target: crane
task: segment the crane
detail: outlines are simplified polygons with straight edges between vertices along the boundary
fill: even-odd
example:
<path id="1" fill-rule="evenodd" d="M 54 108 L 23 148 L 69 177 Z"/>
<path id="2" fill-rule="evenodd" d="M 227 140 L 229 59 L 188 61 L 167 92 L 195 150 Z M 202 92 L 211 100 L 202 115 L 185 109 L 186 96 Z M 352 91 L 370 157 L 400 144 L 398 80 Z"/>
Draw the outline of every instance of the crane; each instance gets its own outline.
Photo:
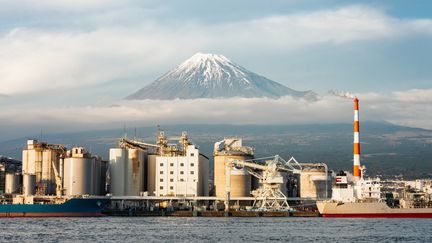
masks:
<path id="1" fill-rule="evenodd" d="M 289 210 L 290 208 L 285 195 L 281 192 L 280 187 L 283 183 L 283 177 L 280 172 L 289 172 L 298 173 L 301 169 L 301 165 L 292 157 L 288 162 L 282 159 L 279 155 L 274 155 L 276 156 L 249 160 L 239 160 L 231 159 L 226 162 L 226 186 L 225 209 L 227 212 L 229 209 L 231 178 L 230 180 L 231 168 L 234 166 L 239 166 L 243 167 L 252 175 L 259 179 L 261 185 L 258 189 L 253 191 L 252 194 L 255 198 L 253 208 L 261 211 L 276 210 Z M 256 161 L 261 161 L 265 159 L 265 164 L 256 163 Z"/>
<path id="2" fill-rule="evenodd" d="M 62 178 L 59 173 L 55 164 L 53 160 L 52 163 L 52 164 L 55 176 L 56 190 L 56 195 L 57 197 L 61 197 L 63 194 Z"/>

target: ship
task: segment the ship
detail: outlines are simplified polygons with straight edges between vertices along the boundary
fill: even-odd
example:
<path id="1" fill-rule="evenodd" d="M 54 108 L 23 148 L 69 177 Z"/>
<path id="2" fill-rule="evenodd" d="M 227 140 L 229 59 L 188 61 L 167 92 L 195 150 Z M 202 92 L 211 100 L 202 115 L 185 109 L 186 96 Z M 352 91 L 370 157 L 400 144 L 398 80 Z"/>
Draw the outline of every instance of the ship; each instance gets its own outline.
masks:
<path id="1" fill-rule="evenodd" d="M 413 204 L 405 204 L 394 207 L 390 207 L 385 200 L 381 198 L 381 184 L 379 178 L 369 179 L 360 178 L 359 180 L 352 183 L 348 183 L 346 173 L 342 171 L 337 174 L 335 186 L 332 189 L 332 196 L 331 200 L 317 202 L 317 207 L 322 217 L 334 217 L 357 218 L 432 218 L 432 207 L 417 207 Z"/>
<path id="2" fill-rule="evenodd" d="M 432 218 L 432 208 L 392 208 L 388 206 L 385 202 L 367 202 L 363 201 L 355 202 L 322 201 L 321 201 L 317 203 L 318 209 L 322 217 L 334 217 L 357 218 Z"/>
<path id="3" fill-rule="evenodd" d="M 74 198 L 66 199 L 63 203 L 58 203 L 51 201 L 44 203 L 35 203 L 23 204 L 9 203 L 3 202 L 3 204 L 0 204 L 0 217 L 97 217 L 104 216 L 103 211 L 109 200 L 108 198 L 100 197 L 90 197 L 86 198 Z"/>
<path id="4" fill-rule="evenodd" d="M 428 206 L 418 207 L 412 204 L 406 204 L 395 207 L 390 207 L 385 200 L 381 198 L 381 190 L 382 186 L 379 178 L 371 178 L 365 179 L 364 176 L 366 168 L 360 164 L 360 147 L 359 124 L 359 100 L 354 97 L 354 147 L 353 160 L 354 164 L 353 169 L 352 179 L 348 181 L 347 173 L 343 171 L 337 173 L 336 177 L 335 184 L 332 188 L 332 196 L 331 200 L 317 201 L 317 207 L 319 212 L 322 217 L 366 218 L 432 218 L 432 203 L 428 202 Z"/>

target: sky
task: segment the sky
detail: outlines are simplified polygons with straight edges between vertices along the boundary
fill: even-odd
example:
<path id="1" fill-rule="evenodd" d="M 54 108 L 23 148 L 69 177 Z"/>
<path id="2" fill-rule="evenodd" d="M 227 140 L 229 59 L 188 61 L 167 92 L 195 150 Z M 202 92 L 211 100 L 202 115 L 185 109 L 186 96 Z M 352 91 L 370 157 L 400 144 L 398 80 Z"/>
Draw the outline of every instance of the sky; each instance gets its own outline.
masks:
<path id="1" fill-rule="evenodd" d="M 352 105 L 349 101 L 327 95 L 328 90 L 336 89 L 352 92 L 361 99 L 362 119 L 385 121 L 403 125 L 432 129 L 432 70 L 431 66 L 432 46 L 432 1 L 345 1 L 329 0 L 315 1 L 305 0 L 247 1 L 229 0 L 211 1 L 65 0 L 61 1 L 35 0 L 0 1 L 0 140 L 36 134 L 42 129 L 47 132 L 73 131 L 130 126 L 152 126 L 156 124 L 197 123 L 279 124 L 348 122 L 352 119 Z M 225 100 L 147 101 L 125 101 L 121 99 L 150 83 L 197 52 L 221 54 L 245 68 L 297 90 L 311 90 L 321 95 L 322 99 L 309 103 L 287 97 L 278 100 L 233 98 Z"/>

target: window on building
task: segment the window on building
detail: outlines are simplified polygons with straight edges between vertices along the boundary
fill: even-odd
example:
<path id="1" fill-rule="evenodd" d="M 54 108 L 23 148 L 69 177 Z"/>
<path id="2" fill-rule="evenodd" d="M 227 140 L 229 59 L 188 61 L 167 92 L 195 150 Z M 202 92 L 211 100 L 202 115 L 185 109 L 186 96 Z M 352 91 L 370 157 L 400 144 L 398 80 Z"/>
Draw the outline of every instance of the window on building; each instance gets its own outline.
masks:
<path id="1" fill-rule="evenodd" d="M 182 182 L 184 182 L 184 179 L 182 178 L 179 180 Z"/>
<path id="2" fill-rule="evenodd" d="M 163 167 L 165 165 L 162 163 L 160 163 L 160 166 Z"/>
<path id="3" fill-rule="evenodd" d="M 160 182 L 163 182 L 163 179 L 160 179 Z"/>
<path id="4" fill-rule="evenodd" d="M 160 171 L 160 174 L 163 174 L 163 171 Z"/>
<path id="5" fill-rule="evenodd" d="M 183 175 L 184 173 L 184 171 L 180 171 L 180 174 Z"/>
<path id="6" fill-rule="evenodd" d="M 170 166 L 173 167 L 174 165 L 174 163 L 170 163 Z"/>
<path id="7" fill-rule="evenodd" d="M 193 157 L 194 157 L 194 153 L 191 153 L 190 156 Z"/>
<path id="8" fill-rule="evenodd" d="M 193 175 L 194 173 L 194 171 L 190 171 L 190 174 Z"/>
<path id="9" fill-rule="evenodd" d="M 184 163 L 180 163 L 180 166 L 184 166 Z"/>
<path id="10" fill-rule="evenodd" d="M 173 190 L 173 186 L 170 186 L 170 190 Z"/>
<path id="11" fill-rule="evenodd" d="M 174 175 L 174 171 L 170 171 L 171 176 L 173 173 Z"/>
<path id="12" fill-rule="evenodd" d="M 175 180 L 171 179 L 170 178 L 170 182 L 173 182 Z"/>
<path id="13" fill-rule="evenodd" d="M 193 167 L 194 165 L 194 163 L 191 163 L 190 166 Z"/>
<path id="14" fill-rule="evenodd" d="M 163 190 L 163 186 L 160 186 L 160 190 Z"/>

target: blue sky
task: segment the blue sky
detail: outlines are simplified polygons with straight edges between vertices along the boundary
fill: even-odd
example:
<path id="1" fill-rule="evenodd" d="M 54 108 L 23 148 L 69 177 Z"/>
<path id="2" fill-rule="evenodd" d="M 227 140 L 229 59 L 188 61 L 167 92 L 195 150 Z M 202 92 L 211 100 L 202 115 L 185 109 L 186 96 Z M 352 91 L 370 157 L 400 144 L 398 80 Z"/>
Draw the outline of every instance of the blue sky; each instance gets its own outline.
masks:
<path id="1" fill-rule="evenodd" d="M 67 114 L 81 115 L 80 110 L 91 109 L 89 116 L 114 105 L 136 110 L 131 113 L 124 110 L 124 120 L 131 120 L 130 114 L 144 111 L 138 104 L 124 104 L 121 99 L 154 80 L 198 51 L 222 54 L 250 70 L 298 90 L 312 90 L 324 96 L 329 89 L 347 90 L 371 101 L 375 99 L 385 100 L 387 104 L 418 110 L 418 116 L 429 111 L 432 77 L 431 59 L 432 53 L 432 1 L 341 1 L 331 0 L 315 1 L 301 0 L 295 1 L 196 1 L 78 0 L 72 1 L 24 0 L 8 1 L 0 0 L 0 102 L 1 116 L 8 117 L 0 131 L 7 131 L 12 134 L 18 129 L 30 133 L 33 128 L 45 126 L 46 119 L 83 128 L 99 127 L 101 120 L 112 120 L 100 115 L 91 118 L 93 125 L 72 119 Z M 411 110 L 398 109 L 386 114 L 378 110 L 368 117 L 400 124 L 430 128 L 425 118 L 407 115 Z M 133 117 L 133 121 L 148 125 L 163 121 L 169 122 L 173 118 L 160 113 L 151 119 Z M 124 121 L 114 120 L 107 127 Z M 245 105 L 240 108 L 252 111 L 251 107 Z M 27 113 L 26 117 L 19 116 L 19 112 Z M 203 118 L 202 122 L 214 122 Z M 59 125 L 58 130 L 64 129 Z"/>

